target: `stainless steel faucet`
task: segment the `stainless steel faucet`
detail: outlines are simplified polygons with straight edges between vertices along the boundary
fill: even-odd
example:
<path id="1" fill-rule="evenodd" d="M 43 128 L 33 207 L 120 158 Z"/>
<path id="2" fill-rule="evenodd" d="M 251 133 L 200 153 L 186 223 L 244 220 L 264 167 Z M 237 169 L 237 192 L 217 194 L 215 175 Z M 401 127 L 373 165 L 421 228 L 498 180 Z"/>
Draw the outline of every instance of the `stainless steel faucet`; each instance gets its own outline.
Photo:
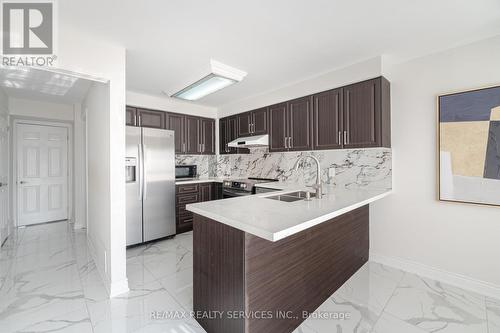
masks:
<path id="1" fill-rule="evenodd" d="M 322 191 L 321 176 L 321 169 L 319 160 L 314 156 L 312 155 L 308 155 L 304 156 L 301 156 L 296 162 L 294 168 L 295 171 L 297 171 L 299 167 L 301 161 L 307 159 L 305 158 L 310 158 L 314 160 L 316 164 L 317 167 L 316 172 L 317 170 L 316 184 L 312 186 L 316 191 L 316 195 L 315 195 L 317 199 L 321 199 L 323 195 Z"/>

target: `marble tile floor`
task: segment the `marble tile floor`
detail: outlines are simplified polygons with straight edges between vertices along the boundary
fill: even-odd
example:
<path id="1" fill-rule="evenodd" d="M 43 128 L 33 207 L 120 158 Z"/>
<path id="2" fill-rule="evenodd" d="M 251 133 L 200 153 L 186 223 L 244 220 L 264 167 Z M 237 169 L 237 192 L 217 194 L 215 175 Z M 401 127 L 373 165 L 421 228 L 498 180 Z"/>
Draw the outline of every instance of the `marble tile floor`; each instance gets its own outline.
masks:
<path id="1" fill-rule="evenodd" d="M 112 332 L 140 332 L 201 333 L 205 331 L 190 317 L 173 319 L 153 318 L 151 313 L 187 313 L 192 310 L 192 233 L 186 233 L 171 239 L 133 248 L 127 251 L 127 270 L 130 292 L 115 298 L 109 299 L 88 251 L 85 230 L 73 231 L 66 221 L 18 229 L 0 250 L 0 332 Z M 375 263 L 370 261 L 326 301 L 298 328 L 292 333 L 330 333 L 334 332 L 401 333 L 449 332 L 500 333 L 500 301 Z"/>

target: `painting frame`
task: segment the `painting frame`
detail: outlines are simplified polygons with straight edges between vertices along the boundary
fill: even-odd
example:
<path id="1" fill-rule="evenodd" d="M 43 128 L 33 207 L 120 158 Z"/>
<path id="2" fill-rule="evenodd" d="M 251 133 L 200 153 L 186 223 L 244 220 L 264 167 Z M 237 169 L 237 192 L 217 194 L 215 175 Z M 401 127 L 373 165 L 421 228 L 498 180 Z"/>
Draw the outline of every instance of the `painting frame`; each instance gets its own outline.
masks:
<path id="1" fill-rule="evenodd" d="M 491 207 L 500 207 L 500 196 L 498 203 L 475 201 L 471 200 L 443 198 L 442 179 L 442 172 L 443 168 L 442 163 L 442 127 L 442 115 L 441 102 L 443 98 L 453 96 L 468 94 L 472 94 L 494 89 L 498 89 L 500 92 L 500 83 L 499 83 L 473 88 L 462 90 L 458 90 L 441 93 L 436 96 L 436 172 L 437 170 L 436 185 L 437 191 L 436 195 L 439 202 L 462 204 Z M 494 121 L 490 117 L 490 122 Z M 499 187 L 500 185 L 500 177 L 499 180 Z M 498 118 L 496 121 L 500 121 Z M 494 108 L 500 107 L 500 103 L 499 106 Z M 485 148 L 487 151 L 488 147 Z"/>

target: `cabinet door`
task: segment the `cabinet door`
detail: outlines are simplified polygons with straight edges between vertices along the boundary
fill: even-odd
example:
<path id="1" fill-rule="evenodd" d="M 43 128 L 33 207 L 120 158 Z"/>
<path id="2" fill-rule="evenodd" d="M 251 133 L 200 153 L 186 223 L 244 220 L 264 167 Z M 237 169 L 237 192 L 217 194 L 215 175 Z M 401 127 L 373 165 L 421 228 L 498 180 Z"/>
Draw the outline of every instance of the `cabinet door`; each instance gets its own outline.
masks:
<path id="1" fill-rule="evenodd" d="M 238 138 L 238 124 L 237 117 L 229 117 L 227 121 L 227 141 L 228 143 Z M 232 147 L 228 147 L 228 153 L 233 154 L 237 153 L 239 149 Z"/>
<path id="2" fill-rule="evenodd" d="M 214 195 L 213 192 L 214 188 L 212 184 L 210 183 L 203 183 L 199 185 L 199 202 L 202 202 L 209 201 L 214 199 Z"/>
<path id="3" fill-rule="evenodd" d="M 295 151 L 308 150 L 312 150 L 312 97 L 308 96 L 288 102 L 288 128 L 289 130 L 288 135 L 290 139 L 288 140 L 289 150 Z"/>
<path id="4" fill-rule="evenodd" d="M 185 127 L 184 124 L 185 116 L 179 114 L 169 113 L 167 117 L 167 124 L 166 128 L 175 132 L 174 137 L 175 135 L 175 153 L 185 153 L 185 135 L 184 131 Z"/>
<path id="5" fill-rule="evenodd" d="M 380 134 L 381 109 L 380 96 L 380 78 L 366 81 L 344 87 L 344 128 L 345 134 L 344 148 L 376 147 L 381 145 Z"/>
<path id="6" fill-rule="evenodd" d="M 215 119 L 208 119 L 202 118 L 200 121 L 201 132 L 202 154 L 215 154 Z"/>
<path id="7" fill-rule="evenodd" d="M 136 108 L 127 106 L 126 109 L 126 125 L 131 126 L 137 126 L 137 110 Z"/>
<path id="8" fill-rule="evenodd" d="M 261 135 L 268 134 L 268 112 L 267 108 L 264 108 L 253 111 L 252 114 L 253 134 L 256 135 Z"/>
<path id="9" fill-rule="evenodd" d="M 313 96 L 313 149 L 337 149 L 342 148 L 343 139 L 342 118 L 342 89 L 336 89 L 317 94 Z"/>
<path id="10" fill-rule="evenodd" d="M 219 153 L 222 154 L 228 154 L 229 150 L 227 145 L 229 141 L 228 138 L 228 120 L 227 118 L 223 118 L 219 120 Z"/>
<path id="11" fill-rule="evenodd" d="M 200 120 L 198 117 L 186 116 L 185 119 L 185 138 L 186 142 L 185 147 L 186 147 L 185 154 L 201 154 L 200 129 Z"/>
<path id="12" fill-rule="evenodd" d="M 251 128 L 252 120 L 252 113 L 250 112 L 246 112 L 236 116 L 238 129 L 239 136 L 250 136 L 252 133 L 252 126 Z"/>
<path id="13" fill-rule="evenodd" d="M 158 128 L 163 129 L 161 128 L 165 128 L 165 112 L 160 111 L 156 111 L 141 109 L 137 109 L 138 121 L 138 126 L 143 127 Z"/>
<path id="14" fill-rule="evenodd" d="M 284 142 L 287 140 L 287 103 L 281 103 L 269 107 L 269 151 L 272 152 L 287 151 L 287 143 Z"/>

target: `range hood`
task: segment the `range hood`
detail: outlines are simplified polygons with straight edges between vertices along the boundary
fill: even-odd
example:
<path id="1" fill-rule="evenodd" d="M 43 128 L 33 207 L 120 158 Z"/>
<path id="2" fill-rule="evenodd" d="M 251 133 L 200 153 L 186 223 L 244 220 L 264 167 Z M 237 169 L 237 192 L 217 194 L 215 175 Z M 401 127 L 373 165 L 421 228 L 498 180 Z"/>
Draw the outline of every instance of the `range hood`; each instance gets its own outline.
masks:
<path id="1" fill-rule="evenodd" d="M 269 144 L 269 137 L 266 133 L 266 135 L 258 135 L 246 137 L 241 137 L 228 143 L 229 148 L 230 147 L 242 148 L 257 147 L 268 146 Z"/>

